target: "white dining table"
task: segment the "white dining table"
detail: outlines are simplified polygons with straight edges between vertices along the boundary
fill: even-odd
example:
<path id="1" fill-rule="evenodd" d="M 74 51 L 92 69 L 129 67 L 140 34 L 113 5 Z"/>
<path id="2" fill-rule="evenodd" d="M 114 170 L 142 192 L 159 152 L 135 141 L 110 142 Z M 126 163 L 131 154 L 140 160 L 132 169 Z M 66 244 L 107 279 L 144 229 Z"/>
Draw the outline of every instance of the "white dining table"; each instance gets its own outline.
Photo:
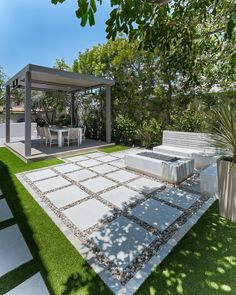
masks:
<path id="1" fill-rule="evenodd" d="M 68 129 L 70 128 L 60 128 L 50 127 L 49 130 L 53 132 L 56 132 L 58 135 L 58 147 L 63 147 L 64 145 L 64 139 L 63 134 L 68 134 Z M 78 128 L 79 130 L 79 139 L 78 144 L 81 144 L 82 142 L 82 134 L 83 128 Z"/>

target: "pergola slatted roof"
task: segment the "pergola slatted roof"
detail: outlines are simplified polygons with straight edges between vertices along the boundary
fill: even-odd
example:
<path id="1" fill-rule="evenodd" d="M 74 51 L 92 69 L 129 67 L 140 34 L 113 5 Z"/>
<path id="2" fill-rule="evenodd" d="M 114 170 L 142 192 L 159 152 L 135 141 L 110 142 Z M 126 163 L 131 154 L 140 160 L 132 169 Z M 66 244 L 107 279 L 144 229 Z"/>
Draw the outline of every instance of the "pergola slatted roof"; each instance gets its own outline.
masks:
<path id="1" fill-rule="evenodd" d="M 25 155 L 26 157 L 31 155 L 31 89 L 46 91 L 54 90 L 59 91 L 59 90 L 69 92 L 71 93 L 71 125 L 74 125 L 74 108 L 75 92 L 90 89 L 103 87 L 106 89 L 105 93 L 106 129 L 106 139 L 107 143 L 111 143 L 111 87 L 115 84 L 114 80 L 104 78 L 91 75 L 85 75 L 42 66 L 29 64 L 21 70 L 5 83 L 6 91 L 6 143 L 10 143 L 10 98 L 11 90 L 21 87 L 25 89 L 25 98 L 24 102 L 25 108 Z"/>
<path id="2" fill-rule="evenodd" d="M 25 78 L 26 72 L 31 72 L 31 88 L 41 90 L 61 90 L 70 92 L 84 90 L 98 87 L 107 86 L 111 86 L 115 84 L 115 81 L 101 77 L 97 77 L 92 75 L 87 75 L 70 72 L 47 67 L 29 64 L 10 79 L 6 82 L 5 86 L 9 86 L 13 88 L 18 87 L 25 87 Z"/>

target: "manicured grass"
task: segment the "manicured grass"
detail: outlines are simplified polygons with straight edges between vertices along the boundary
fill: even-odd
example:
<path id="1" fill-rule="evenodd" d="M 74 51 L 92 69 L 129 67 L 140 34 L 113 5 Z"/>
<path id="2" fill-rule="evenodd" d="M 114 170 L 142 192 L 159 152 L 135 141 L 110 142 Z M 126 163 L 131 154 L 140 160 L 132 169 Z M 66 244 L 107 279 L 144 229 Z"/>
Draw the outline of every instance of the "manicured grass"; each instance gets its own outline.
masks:
<path id="1" fill-rule="evenodd" d="M 99 152 L 100 151 L 108 153 L 123 151 L 129 149 L 130 149 L 130 147 L 121 145 L 113 145 L 115 146 L 111 146 L 99 148 Z"/>
<path id="2" fill-rule="evenodd" d="M 4 293 L 35 273 L 40 271 L 46 281 L 51 294 L 80 294 L 112 294 L 109 290 L 60 231 L 43 210 L 42 210 L 13 174 L 59 163 L 59 160 L 50 160 L 26 164 L 19 159 L 5 148 L 0 148 L 0 186 L 15 217 L 14 219 L 4 223 L 0 223 L 0 229 L 17 222 L 31 251 L 34 259 L 21 267 L 0 278 L 0 294 Z M 175 294 L 206 295 L 236 294 L 236 225 L 218 216 L 218 205 L 214 204 L 186 236 L 181 241 L 164 261 L 151 275 L 139 289 L 137 294 L 154 294 L 158 295 Z M 109 147 L 108 151 L 112 148 L 115 152 L 115 147 Z"/>
<path id="3" fill-rule="evenodd" d="M 180 242 L 161 264 L 144 283 L 136 294 L 142 294 L 173 295 L 171 294 L 208 295 L 236 294 L 236 225 L 220 217 L 218 213 L 218 203 L 216 202 L 190 231 Z"/>
<path id="4" fill-rule="evenodd" d="M 60 160 L 50 160 L 26 164 L 5 148 L 0 148 L 0 186 L 7 201 L 15 217 L 13 220 L 4 223 L 0 223 L 0 228 L 16 223 L 18 224 L 29 247 L 34 258 L 33 260 L 15 270 L 0 278 L 0 294 L 5 293 L 38 271 L 40 271 L 46 281 L 51 294 L 107 294 L 111 294 L 104 284 L 60 231 L 47 215 L 33 199 L 14 174 L 16 173 L 48 166 L 60 163 Z"/>

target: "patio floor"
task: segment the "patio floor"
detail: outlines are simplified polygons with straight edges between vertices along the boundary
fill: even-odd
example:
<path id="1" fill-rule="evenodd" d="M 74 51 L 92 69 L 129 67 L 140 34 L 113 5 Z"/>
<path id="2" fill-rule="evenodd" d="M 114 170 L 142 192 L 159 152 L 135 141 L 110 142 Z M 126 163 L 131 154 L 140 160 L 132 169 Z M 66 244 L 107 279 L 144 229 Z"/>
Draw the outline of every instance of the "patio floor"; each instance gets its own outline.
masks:
<path id="1" fill-rule="evenodd" d="M 124 168 L 124 154 L 136 151 L 134 150 L 110 154 L 97 152 L 65 159 L 65 163 L 31 172 L 16 175 L 35 199 L 80 253 L 94 269 L 115 294 L 133 294 L 150 274 L 154 267 L 160 264 L 172 249 L 214 202 L 214 198 L 190 191 L 191 187 L 185 186 L 181 188 L 168 185 L 155 179 Z"/>
<path id="2" fill-rule="evenodd" d="M 7 147 L 17 155 L 25 161 L 29 162 L 31 161 L 40 160 L 52 157 L 60 157 L 72 155 L 76 153 L 84 153 L 87 151 L 95 150 L 100 147 L 112 145 L 100 140 L 87 139 L 79 146 L 74 144 L 70 146 L 65 145 L 60 148 L 56 145 L 52 145 L 52 147 L 46 146 L 42 143 L 41 143 L 39 139 L 31 139 L 31 156 L 26 157 L 24 153 L 25 149 L 25 145 L 23 140 L 19 141 L 13 141 L 9 143 L 5 143 L 6 147 Z"/>

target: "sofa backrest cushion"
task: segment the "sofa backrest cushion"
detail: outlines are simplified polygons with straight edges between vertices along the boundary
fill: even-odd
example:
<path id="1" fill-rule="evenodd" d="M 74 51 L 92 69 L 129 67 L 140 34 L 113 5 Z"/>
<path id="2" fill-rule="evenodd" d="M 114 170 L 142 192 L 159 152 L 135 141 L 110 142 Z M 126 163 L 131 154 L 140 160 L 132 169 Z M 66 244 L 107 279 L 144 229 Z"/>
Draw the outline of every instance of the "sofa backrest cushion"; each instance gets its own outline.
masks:
<path id="1" fill-rule="evenodd" d="M 201 150 L 204 151 L 215 152 L 216 150 L 211 143 L 211 135 L 207 133 L 184 132 L 178 131 L 169 131 L 165 130 L 163 131 L 163 135 L 162 144 L 164 145 L 176 147 L 181 147 L 185 148 Z"/>

